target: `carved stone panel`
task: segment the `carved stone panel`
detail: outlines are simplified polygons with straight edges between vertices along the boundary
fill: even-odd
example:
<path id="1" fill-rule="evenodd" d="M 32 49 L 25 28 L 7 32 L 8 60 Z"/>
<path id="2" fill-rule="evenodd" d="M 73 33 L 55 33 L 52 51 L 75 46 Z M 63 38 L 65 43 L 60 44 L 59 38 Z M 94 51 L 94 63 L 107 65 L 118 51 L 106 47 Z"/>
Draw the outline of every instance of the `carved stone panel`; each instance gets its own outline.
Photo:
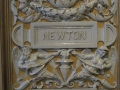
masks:
<path id="1" fill-rule="evenodd" d="M 14 43 L 15 43 L 20 46 L 23 46 L 24 42 L 29 41 L 31 44 L 31 48 L 66 48 L 96 48 L 99 41 L 103 41 L 106 46 L 109 46 L 115 42 L 116 38 L 116 29 L 111 24 L 105 23 L 104 28 L 103 27 L 100 31 L 97 27 L 97 22 L 73 22 L 75 23 L 67 22 L 59 22 L 55 23 L 54 22 L 50 23 L 31 23 L 31 25 L 30 30 L 24 30 L 24 26 L 22 25 L 20 25 L 16 26 L 14 30 L 12 35 Z"/>
<path id="2" fill-rule="evenodd" d="M 118 17 L 116 13 L 117 9 L 118 0 L 11 0 L 11 10 L 13 14 L 14 18 L 12 34 L 13 45 L 12 56 L 13 65 L 16 76 L 16 84 L 12 86 L 16 90 L 22 90 L 27 89 L 38 90 L 51 88 L 52 90 L 56 90 L 61 89 L 68 90 L 69 88 L 75 90 L 79 89 L 80 90 L 116 90 L 117 84 L 118 84 L 115 78 L 117 75 L 115 69 L 117 65 L 118 60 L 117 43 L 117 31 L 118 33 L 116 17 Z M 113 81 L 109 82 L 110 78 Z"/>

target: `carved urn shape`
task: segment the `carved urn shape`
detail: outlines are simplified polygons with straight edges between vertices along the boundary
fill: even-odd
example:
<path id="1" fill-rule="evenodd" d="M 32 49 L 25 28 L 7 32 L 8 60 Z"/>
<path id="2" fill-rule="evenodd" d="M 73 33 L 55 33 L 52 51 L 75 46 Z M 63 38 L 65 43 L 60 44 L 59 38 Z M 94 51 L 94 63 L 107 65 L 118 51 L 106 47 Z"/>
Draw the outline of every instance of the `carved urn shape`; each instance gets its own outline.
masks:
<path id="1" fill-rule="evenodd" d="M 55 7 L 60 8 L 67 8 L 71 7 L 76 4 L 76 2 L 79 0 L 48 0 L 51 4 L 52 5 Z"/>
<path id="2" fill-rule="evenodd" d="M 69 72 L 71 68 L 71 64 L 75 61 L 69 59 L 70 55 L 69 52 L 72 50 L 63 50 L 62 52 L 61 50 L 60 57 L 61 59 L 56 61 L 56 63 L 57 63 L 61 66 L 59 67 L 62 75 L 65 81 L 67 80 Z"/>

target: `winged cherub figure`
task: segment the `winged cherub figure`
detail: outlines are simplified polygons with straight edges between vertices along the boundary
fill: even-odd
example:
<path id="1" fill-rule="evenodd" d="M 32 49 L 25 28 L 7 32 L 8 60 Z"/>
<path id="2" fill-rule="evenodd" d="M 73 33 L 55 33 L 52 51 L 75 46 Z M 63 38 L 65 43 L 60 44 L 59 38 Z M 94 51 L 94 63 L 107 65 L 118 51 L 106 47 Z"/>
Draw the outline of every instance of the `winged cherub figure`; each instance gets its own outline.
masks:
<path id="1" fill-rule="evenodd" d="M 96 75 L 99 75 L 100 73 L 101 72 L 105 69 L 110 69 L 112 66 L 111 60 L 108 60 L 111 58 L 107 59 L 109 58 L 104 58 L 104 57 L 108 52 L 108 48 L 106 46 L 102 46 L 100 47 L 96 50 L 94 54 L 91 52 L 86 54 L 86 50 L 83 50 L 81 54 L 76 52 L 77 51 L 73 51 L 72 54 L 76 56 L 77 56 L 83 67 L 81 71 L 77 73 L 76 73 L 72 76 L 70 77 L 68 82 L 73 81 L 71 80 L 83 79 L 87 79 L 93 81 L 94 85 L 93 86 L 89 85 L 89 87 L 94 87 L 95 89 L 98 85 L 98 81 L 105 87 L 111 89 L 115 88 L 116 86 L 117 85 L 113 86 L 111 86 L 104 78 L 103 80 L 96 77 Z M 87 49 L 87 50 L 91 51 L 88 49 Z"/>
<path id="2" fill-rule="evenodd" d="M 95 54 L 91 54 L 87 55 L 83 54 L 79 54 L 74 52 L 72 53 L 77 56 L 82 63 L 83 67 L 84 65 L 84 70 L 85 70 L 90 73 L 95 74 L 99 74 L 98 70 L 103 70 L 107 68 L 109 69 L 112 65 L 110 62 L 111 61 L 106 58 L 104 60 L 103 58 L 106 54 L 108 51 L 107 47 L 103 46 L 99 47 L 96 51 Z"/>
<path id="3" fill-rule="evenodd" d="M 17 64 L 18 66 L 15 67 L 17 72 L 17 77 L 18 75 L 17 82 L 21 85 L 17 88 L 13 87 L 16 89 L 14 90 L 22 90 L 27 87 L 30 83 L 31 81 L 33 82 L 32 86 L 34 86 L 31 88 L 42 88 L 43 86 L 44 85 L 37 86 L 37 82 L 41 80 L 41 76 L 43 80 L 43 77 L 53 77 L 54 75 L 54 74 L 48 71 L 46 67 L 45 67 L 47 63 L 53 59 L 53 58 L 59 54 L 59 52 L 57 52 L 49 54 L 43 50 L 42 52 L 31 53 L 32 51 L 32 49 L 28 46 L 23 46 L 22 49 L 22 53 L 21 50 L 16 46 L 13 50 L 13 55 L 14 59 L 13 57 L 14 61 L 12 62 L 16 62 L 15 65 Z M 29 80 L 23 81 L 22 83 L 22 80 L 28 76 L 29 75 L 31 76 L 36 75 L 36 77 Z M 24 75 L 22 76 L 18 76 L 19 70 L 20 69 L 22 69 L 26 71 Z M 16 55 L 14 54 L 17 53 Z M 18 71 L 17 69 L 18 67 Z M 46 53 L 43 53 L 44 52 Z"/>

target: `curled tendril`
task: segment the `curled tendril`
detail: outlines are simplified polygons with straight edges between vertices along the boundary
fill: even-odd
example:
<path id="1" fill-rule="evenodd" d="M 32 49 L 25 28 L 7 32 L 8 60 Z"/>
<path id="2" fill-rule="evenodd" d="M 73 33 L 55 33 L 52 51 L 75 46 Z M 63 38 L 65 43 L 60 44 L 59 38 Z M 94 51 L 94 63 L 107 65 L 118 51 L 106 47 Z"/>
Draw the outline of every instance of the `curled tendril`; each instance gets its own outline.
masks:
<path id="1" fill-rule="evenodd" d="M 74 87 L 74 82 L 70 82 L 67 86 L 67 87 L 72 88 Z"/>
<path id="2" fill-rule="evenodd" d="M 93 85 L 90 85 L 88 82 L 88 87 L 93 88 L 95 88 L 99 85 L 98 82 L 93 82 Z"/>
<path id="3" fill-rule="evenodd" d="M 18 84 L 14 84 L 13 87 L 15 89 L 17 85 Z"/>
<path id="4" fill-rule="evenodd" d="M 58 82 L 56 82 L 55 85 L 56 88 L 62 88 L 64 86 L 62 85 Z"/>

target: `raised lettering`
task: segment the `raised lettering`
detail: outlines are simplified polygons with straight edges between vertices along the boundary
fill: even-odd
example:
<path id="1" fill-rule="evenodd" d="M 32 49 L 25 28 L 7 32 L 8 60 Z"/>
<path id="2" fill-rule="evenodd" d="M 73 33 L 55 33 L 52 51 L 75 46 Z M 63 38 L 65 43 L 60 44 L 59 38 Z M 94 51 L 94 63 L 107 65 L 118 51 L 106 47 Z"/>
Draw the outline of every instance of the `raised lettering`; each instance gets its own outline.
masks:
<path id="1" fill-rule="evenodd" d="M 47 31 L 49 32 L 44 32 L 43 35 L 43 37 L 44 35 L 43 40 L 56 40 L 54 39 L 58 40 L 62 40 L 66 39 L 71 40 L 85 40 L 86 38 L 86 31 L 56 31 L 58 32 L 52 31 Z"/>
<path id="2" fill-rule="evenodd" d="M 85 40 L 86 38 L 86 31 L 83 31 L 79 32 L 79 40 L 83 40 L 81 39 Z"/>
<path id="3" fill-rule="evenodd" d="M 54 36 L 55 32 L 53 31 L 51 31 L 50 34 L 50 40 L 55 40 L 55 34 Z"/>
<path id="4" fill-rule="evenodd" d="M 66 33 L 67 33 L 69 37 L 68 36 L 68 40 L 71 40 L 71 33 L 72 35 L 73 31 L 66 31 Z"/>
<path id="5" fill-rule="evenodd" d="M 44 32 L 43 35 L 44 36 L 43 40 L 49 40 L 48 35 L 48 33 L 46 32 Z"/>
<path id="6" fill-rule="evenodd" d="M 74 34 L 73 37 L 74 35 L 73 39 L 75 40 L 78 40 L 79 38 L 79 33 L 80 32 L 76 31 L 72 34 Z"/>
<path id="7" fill-rule="evenodd" d="M 58 30 L 57 35 L 57 39 L 59 40 L 63 40 L 65 36 L 65 32 L 61 32 L 63 31 L 59 32 Z"/>

